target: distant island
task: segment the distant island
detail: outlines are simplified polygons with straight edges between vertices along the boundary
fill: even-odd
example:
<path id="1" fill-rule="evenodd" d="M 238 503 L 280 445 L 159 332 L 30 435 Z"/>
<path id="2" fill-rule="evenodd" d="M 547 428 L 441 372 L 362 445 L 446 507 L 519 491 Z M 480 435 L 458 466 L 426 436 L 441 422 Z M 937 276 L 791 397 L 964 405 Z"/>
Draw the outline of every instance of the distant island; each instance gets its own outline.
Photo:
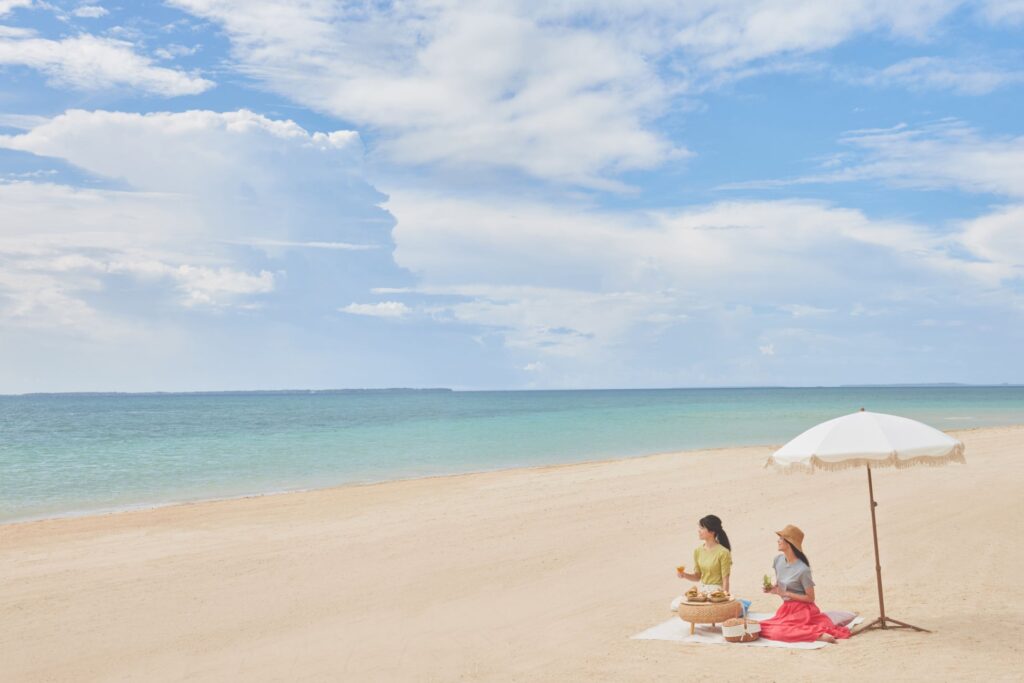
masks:
<path id="1" fill-rule="evenodd" d="M 170 391 L 138 392 L 105 392 L 101 391 L 87 392 L 38 392 L 19 394 L 26 397 L 53 397 L 68 396 L 91 397 L 140 396 L 164 396 L 185 395 L 210 396 L 278 395 L 300 395 L 319 394 L 323 395 L 344 394 L 389 393 L 450 393 L 455 390 L 448 388 L 408 388 L 396 387 L 394 388 L 335 389 L 297 389 L 275 390 L 229 390 L 207 391 L 184 391 L 180 392 Z"/>
<path id="2" fill-rule="evenodd" d="M 907 383 L 885 384 L 849 384 L 839 385 L 839 388 L 932 388 L 961 387 L 984 387 L 1019 386 L 1008 383 L 992 384 L 971 384 L 950 382 L 944 383 Z"/>

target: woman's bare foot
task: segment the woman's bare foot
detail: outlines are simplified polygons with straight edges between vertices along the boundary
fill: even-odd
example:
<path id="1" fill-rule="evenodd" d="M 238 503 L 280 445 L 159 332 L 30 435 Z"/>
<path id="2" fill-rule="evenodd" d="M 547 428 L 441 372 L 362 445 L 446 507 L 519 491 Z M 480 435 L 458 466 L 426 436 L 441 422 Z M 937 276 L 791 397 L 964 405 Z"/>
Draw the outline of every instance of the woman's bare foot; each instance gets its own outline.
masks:
<path id="1" fill-rule="evenodd" d="M 837 643 L 837 639 L 829 634 L 823 633 L 817 640 L 833 644 Z"/>

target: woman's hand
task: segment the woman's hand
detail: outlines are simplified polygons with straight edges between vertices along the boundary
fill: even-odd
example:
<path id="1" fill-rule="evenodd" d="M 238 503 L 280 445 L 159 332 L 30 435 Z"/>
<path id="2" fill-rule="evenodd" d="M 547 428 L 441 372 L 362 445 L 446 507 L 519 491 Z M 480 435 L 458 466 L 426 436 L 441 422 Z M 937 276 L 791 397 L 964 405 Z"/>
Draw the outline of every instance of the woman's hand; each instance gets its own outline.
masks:
<path id="1" fill-rule="evenodd" d="M 784 592 L 777 583 L 769 588 L 763 587 L 763 592 L 766 594 L 775 594 L 781 597 Z"/>

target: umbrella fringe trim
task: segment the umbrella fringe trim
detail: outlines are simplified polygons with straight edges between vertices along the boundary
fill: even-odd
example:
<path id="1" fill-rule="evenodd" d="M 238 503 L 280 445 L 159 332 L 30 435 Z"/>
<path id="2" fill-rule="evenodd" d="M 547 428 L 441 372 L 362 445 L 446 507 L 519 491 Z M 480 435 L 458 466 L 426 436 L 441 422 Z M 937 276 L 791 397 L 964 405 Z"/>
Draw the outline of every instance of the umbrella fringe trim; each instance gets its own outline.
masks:
<path id="1" fill-rule="evenodd" d="M 815 456 L 810 457 L 810 465 L 802 463 L 796 463 L 784 465 L 775 461 L 774 456 L 770 456 L 764 467 L 771 467 L 784 473 L 793 473 L 797 472 L 812 473 L 817 470 L 830 471 L 838 471 L 869 466 L 874 469 L 887 468 L 906 469 L 919 466 L 934 467 L 943 466 L 950 463 L 966 464 L 963 443 L 958 443 L 949 453 L 943 456 L 923 456 L 906 459 L 899 459 L 894 452 L 886 459 L 856 458 L 835 462 L 827 462 Z"/>

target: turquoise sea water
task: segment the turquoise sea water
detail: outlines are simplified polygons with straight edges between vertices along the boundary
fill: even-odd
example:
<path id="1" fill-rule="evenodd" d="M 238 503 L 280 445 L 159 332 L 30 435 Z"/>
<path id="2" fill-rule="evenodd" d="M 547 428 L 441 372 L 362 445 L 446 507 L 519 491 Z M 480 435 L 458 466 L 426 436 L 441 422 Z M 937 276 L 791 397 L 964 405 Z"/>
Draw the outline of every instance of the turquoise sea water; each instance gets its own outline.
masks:
<path id="1" fill-rule="evenodd" d="M 370 481 L 639 455 L 676 450 L 734 445 L 782 443 L 815 423 L 861 408 L 904 415 L 946 429 L 1024 423 L 1024 387 L 931 387 L 923 388 L 781 388 L 507 392 L 391 391 L 125 395 L 49 395 L 0 397 L 0 521 L 6 521 Z"/>

